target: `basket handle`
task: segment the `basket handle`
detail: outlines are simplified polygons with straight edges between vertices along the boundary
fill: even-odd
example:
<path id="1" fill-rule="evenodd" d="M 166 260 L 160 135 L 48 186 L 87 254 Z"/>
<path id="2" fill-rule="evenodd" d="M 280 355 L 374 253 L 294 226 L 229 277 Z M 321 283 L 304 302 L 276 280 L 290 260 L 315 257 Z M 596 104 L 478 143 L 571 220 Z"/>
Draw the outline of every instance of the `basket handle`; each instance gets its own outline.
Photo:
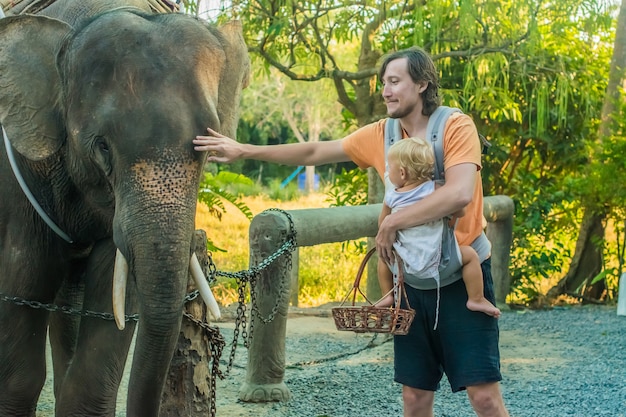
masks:
<path id="1" fill-rule="evenodd" d="M 360 285 L 361 278 L 368 262 L 372 256 L 376 251 L 376 247 L 372 247 L 366 254 L 360 265 L 352 288 L 344 298 L 340 305 L 344 305 L 348 298 L 352 295 L 352 305 L 354 306 L 356 302 L 356 298 L 358 294 L 361 294 L 370 305 L 375 305 L 361 290 Z M 395 310 L 400 309 L 401 302 L 401 298 L 405 299 L 408 309 L 410 307 L 404 284 L 404 280 L 403 267 L 399 263 L 398 268 L 398 283 L 399 293 L 394 306 Z M 381 299 L 390 294 L 394 291 L 395 285 L 389 292 L 381 297 Z M 397 262 L 402 262 L 402 260 L 396 255 Z"/>
<path id="2" fill-rule="evenodd" d="M 396 260 L 398 263 L 398 274 L 397 285 L 394 285 L 387 293 L 382 295 L 380 299 L 373 304 L 375 304 L 379 302 L 389 295 L 393 293 L 397 286 L 398 290 L 399 288 L 398 297 L 394 297 L 395 299 L 394 309 L 397 310 L 401 308 L 401 299 L 404 298 L 405 299 L 407 308 L 411 309 L 404 283 L 404 269 L 402 264 L 403 262 L 401 258 L 394 252 Z"/>
<path id="3" fill-rule="evenodd" d="M 368 262 L 369 260 L 376 251 L 376 247 L 374 247 L 367 252 L 359 267 L 354 284 L 353 283 L 353 288 L 359 288 L 361 278 Z"/>
<path id="4" fill-rule="evenodd" d="M 359 267 L 356 277 L 352 287 L 348 292 L 341 302 L 342 307 L 350 297 L 352 294 L 351 301 L 352 305 L 354 306 L 356 302 L 356 296 L 360 293 L 369 304 L 373 304 L 367 297 L 359 288 L 360 281 L 368 261 L 376 250 L 375 246 L 367 252 Z"/>
<path id="5" fill-rule="evenodd" d="M 354 306 L 356 302 L 356 298 L 358 293 L 360 293 L 368 303 L 372 305 L 372 302 L 360 288 L 360 284 L 361 278 L 369 260 L 376 251 L 376 248 L 374 247 L 367 252 L 359 267 L 352 289 L 348 295 L 352 294 L 352 305 Z"/>

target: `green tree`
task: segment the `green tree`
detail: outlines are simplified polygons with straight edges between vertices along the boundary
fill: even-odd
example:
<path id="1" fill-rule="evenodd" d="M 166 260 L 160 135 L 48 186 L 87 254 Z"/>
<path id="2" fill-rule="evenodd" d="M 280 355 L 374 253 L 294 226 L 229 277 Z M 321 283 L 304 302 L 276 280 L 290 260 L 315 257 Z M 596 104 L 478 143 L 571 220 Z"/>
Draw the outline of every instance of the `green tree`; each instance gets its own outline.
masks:
<path id="1" fill-rule="evenodd" d="M 341 120 L 335 116 L 341 112 L 341 107 L 332 97 L 332 86 L 326 79 L 314 84 L 294 83 L 274 69 L 270 69 L 256 75 L 249 88 L 245 90 L 242 105 L 242 120 L 249 122 L 254 122 L 257 128 L 275 130 L 281 126 L 287 125 L 291 132 L 290 136 L 299 142 L 316 142 L 322 140 L 324 135 L 331 138 L 338 137 L 341 133 Z M 313 191 L 315 167 L 305 167 L 305 187 L 306 191 Z"/>
<path id="2" fill-rule="evenodd" d="M 624 220 L 622 210 L 613 211 L 615 207 L 623 207 L 625 194 L 623 186 L 618 183 L 619 189 L 612 185 L 607 188 L 606 185 L 616 183 L 610 177 L 615 178 L 618 172 L 624 172 L 624 164 L 621 157 L 615 158 L 623 148 L 624 139 L 622 131 L 624 126 L 623 122 L 624 92 L 623 87 L 626 80 L 626 2 L 622 2 L 616 25 L 612 57 L 610 61 L 610 69 L 598 129 L 597 140 L 592 144 L 590 158 L 592 163 L 584 170 L 586 174 L 585 180 L 580 183 L 587 193 L 581 195 L 583 217 L 574 255 L 567 273 L 548 293 L 551 298 L 564 293 L 572 293 L 584 290 L 584 295 L 593 299 L 599 299 L 606 294 L 606 273 L 601 273 L 605 265 L 603 258 L 606 221 L 612 211 Z M 619 270 L 614 275 L 620 276 L 623 259 L 623 246 L 619 262 Z"/>
<path id="3" fill-rule="evenodd" d="M 601 105 L 608 78 L 607 70 L 613 41 L 614 8 L 602 0 L 567 0 L 545 3 L 532 0 L 411 2 L 405 1 L 272 1 L 237 0 L 223 4 L 219 19 L 239 18 L 243 21 L 250 52 L 268 67 L 273 67 L 293 80 L 315 82 L 327 78 L 333 82 L 338 100 L 358 127 L 384 116 L 385 112 L 376 78 L 379 61 L 384 52 L 414 45 L 422 46 L 431 53 L 440 71 L 443 103 L 460 107 L 472 115 L 479 129 L 495 144 L 486 159 L 484 176 L 486 194 L 503 193 L 516 199 L 516 223 L 512 272 L 517 285 L 532 287 L 540 279 L 558 274 L 573 249 L 569 241 L 575 240 L 584 189 L 573 188 L 584 174 L 579 167 L 590 160 L 590 144 L 596 140 Z M 342 53 L 345 47 L 356 47 L 357 58 L 345 61 Z"/>

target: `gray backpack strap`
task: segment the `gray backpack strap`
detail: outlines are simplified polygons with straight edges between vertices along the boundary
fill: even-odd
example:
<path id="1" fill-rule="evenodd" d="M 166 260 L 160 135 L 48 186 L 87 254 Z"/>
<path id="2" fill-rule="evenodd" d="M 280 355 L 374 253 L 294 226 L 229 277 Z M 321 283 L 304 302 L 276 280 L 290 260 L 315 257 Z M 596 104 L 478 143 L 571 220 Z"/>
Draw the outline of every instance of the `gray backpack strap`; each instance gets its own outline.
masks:
<path id="1" fill-rule="evenodd" d="M 443 180 L 445 177 L 443 142 L 446 123 L 451 114 L 458 112 L 462 112 L 460 109 L 446 106 L 439 106 L 430 117 L 428 122 L 426 134 L 426 140 L 430 139 L 435 156 L 435 169 L 434 180 Z"/>
<path id="2" fill-rule="evenodd" d="M 389 147 L 397 141 L 402 139 L 401 127 L 398 119 L 388 117 L 385 124 L 384 141 L 384 146 L 385 162 L 386 160 L 387 152 Z"/>
<path id="3" fill-rule="evenodd" d="M 456 239 L 454 235 L 454 227 L 449 227 L 445 220 L 442 235 L 442 244 L 441 259 L 439 265 L 439 276 L 440 280 L 436 285 L 446 285 L 462 278 L 461 274 L 462 262 Z M 446 123 L 448 118 L 452 113 L 461 111 L 461 110 L 440 105 L 430 117 L 427 127 L 426 140 L 430 139 L 434 150 L 436 163 L 435 170 L 435 180 L 444 179 L 443 152 L 443 139 Z M 398 119 L 387 118 L 384 135 L 385 168 L 387 171 L 387 152 L 389 147 L 394 143 L 402 138 L 401 127 Z"/>
<path id="4" fill-rule="evenodd" d="M 461 278 L 463 265 L 457 241 L 454 232 L 456 225 L 450 227 L 446 216 L 444 219 L 444 224 L 442 236 L 442 246 L 441 257 L 439 265 L 439 272 L 440 284 L 446 285 Z M 448 118 L 455 112 L 462 112 L 457 108 L 453 108 L 445 106 L 439 106 L 430 117 L 427 127 L 426 136 L 427 140 L 430 139 L 433 149 L 435 157 L 435 161 L 434 180 L 445 180 L 444 154 L 443 145 L 445 129 Z"/>

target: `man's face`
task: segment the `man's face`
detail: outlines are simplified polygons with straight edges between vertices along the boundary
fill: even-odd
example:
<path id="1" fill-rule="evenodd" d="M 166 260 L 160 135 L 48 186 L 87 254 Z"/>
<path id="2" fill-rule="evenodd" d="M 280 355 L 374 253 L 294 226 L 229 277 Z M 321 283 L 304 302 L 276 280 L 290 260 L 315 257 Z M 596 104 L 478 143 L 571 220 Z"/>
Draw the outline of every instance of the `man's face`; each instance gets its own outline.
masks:
<path id="1" fill-rule="evenodd" d="M 402 118 L 414 112 L 421 114 L 422 106 L 422 101 L 420 93 L 425 90 L 426 85 L 415 84 L 408 71 L 407 58 L 400 58 L 389 62 L 385 70 L 382 81 L 383 85 L 382 95 L 387 107 L 387 112 L 390 117 L 397 118 Z"/>

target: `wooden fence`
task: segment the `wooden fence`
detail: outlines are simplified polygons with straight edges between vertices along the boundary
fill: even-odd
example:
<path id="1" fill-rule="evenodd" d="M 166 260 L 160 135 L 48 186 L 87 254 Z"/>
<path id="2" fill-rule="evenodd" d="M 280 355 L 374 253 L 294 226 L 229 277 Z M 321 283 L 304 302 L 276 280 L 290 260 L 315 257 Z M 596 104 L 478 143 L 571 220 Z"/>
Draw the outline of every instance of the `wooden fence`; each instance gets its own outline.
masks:
<path id="1" fill-rule="evenodd" d="M 240 400 L 254 402 L 282 401 L 290 399 L 290 393 L 283 381 L 285 368 L 285 346 L 286 324 L 289 301 L 297 304 L 297 299 L 291 294 L 297 294 L 297 252 L 293 257 L 293 268 L 289 269 L 282 257 L 261 272 L 257 278 L 254 289 L 257 314 L 251 314 L 250 325 L 254 330 L 248 353 L 247 375 L 239 393 Z M 374 205 L 294 210 L 287 211 L 289 217 L 282 211 L 266 211 L 254 217 L 250 227 L 250 253 L 251 267 L 273 255 L 283 245 L 290 233 L 295 231 L 297 247 L 337 242 L 375 236 L 377 232 L 377 223 L 381 204 Z M 508 269 L 512 236 L 514 205 L 512 199 L 506 196 L 489 196 L 484 199 L 484 215 L 488 222 L 486 233 L 492 243 L 492 269 L 497 303 L 503 305 L 510 288 L 510 274 Z"/>

